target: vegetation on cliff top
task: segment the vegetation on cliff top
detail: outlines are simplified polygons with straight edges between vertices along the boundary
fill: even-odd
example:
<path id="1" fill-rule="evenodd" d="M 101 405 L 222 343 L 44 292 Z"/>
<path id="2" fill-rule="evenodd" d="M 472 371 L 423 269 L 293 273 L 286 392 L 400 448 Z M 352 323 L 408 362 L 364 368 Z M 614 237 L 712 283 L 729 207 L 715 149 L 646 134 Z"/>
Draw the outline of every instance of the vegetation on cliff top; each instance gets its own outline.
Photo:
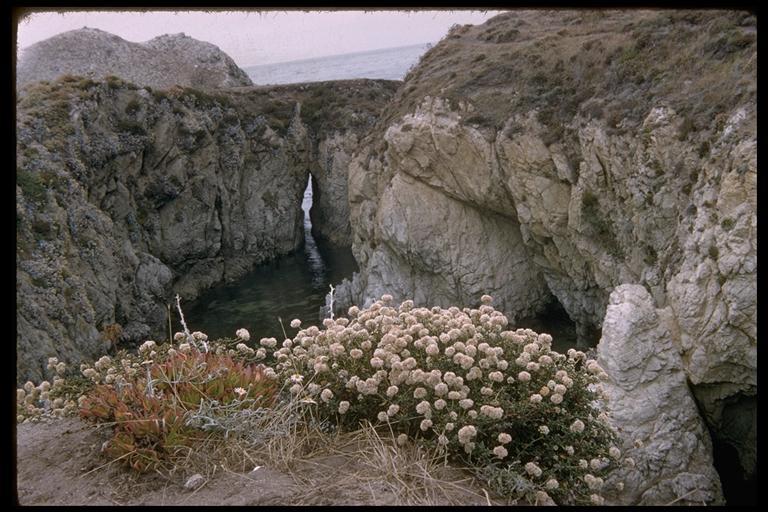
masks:
<path id="1" fill-rule="evenodd" d="M 72 114 L 112 100 L 121 110 L 114 115 L 115 133 L 139 138 L 149 136 L 151 129 L 165 108 L 181 119 L 192 113 L 209 112 L 213 121 L 229 124 L 247 126 L 256 130 L 268 127 L 282 137 L 286 136 L 300 104 L 300 119 L 309 129 L 313 137 L 321 137 L 325 134 L 371 126 L 401 82 L 378 80 L 351 80 L 264 87 L 242 87 L 223 90 L 175 86 L 168 89 L 141 88 L 118 77 L 109 76 L 101 80 L 64 74 L 55 80 L 31 83 L 20 89 L 17 110 L 21 167 L 32 157 L 39 156 L 35 142 L 50 152 L 65 153 L 78 150 L 82 144 L 77 139 L 76 123 Z"/>
<path id="2" fill-rule="evenodd" d="M 539 120 L 548 130 L 546 141 L 550 143 L 573 134 L 570 124 L 575 116 L 604 119 L 611 130 L 626 132 L 637 128 L 652 105 L 666 104 L 686 118 L 690 129 L 705 130 L 725 122 L 729 111 L 736 105 L 755 98 L 756 46 L 756 16 L 744 11 L 605 11 L 576 10 L 570 11 L 513 11 L 499 15 L 478 26 L 454 26 L 442 41 L 427 52 L 407 76 L 404 84 L 378 125 L 383 129 L 407 113 L 413 112 L 424 96 L 437 94 L 450 99 L 457 109 L 460 101 L 471 103 L 474 110 L 466 115 L 466 121 L 496 131 L 502 130 L 511 112 L 537 111 Z"/>

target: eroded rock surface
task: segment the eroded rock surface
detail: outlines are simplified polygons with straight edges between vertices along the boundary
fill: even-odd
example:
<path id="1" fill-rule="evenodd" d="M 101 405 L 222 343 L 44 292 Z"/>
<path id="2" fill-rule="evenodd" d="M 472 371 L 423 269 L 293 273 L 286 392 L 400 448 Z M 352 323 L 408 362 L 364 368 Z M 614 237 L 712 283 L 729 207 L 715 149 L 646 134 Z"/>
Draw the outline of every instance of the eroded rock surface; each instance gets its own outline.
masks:
<path id="1" fill-rule="evenodd" d="M 723 500 L 719 477 L 712 465 L 712 449 L 708 431 L 686 382 L 687 378 L 677 344 L 678 340 L 670 308 L 656 309 L 650 294 L 643 286 L 626 284 L 618 287 L 611 293 L 603 325 L 602 336 L 597 348 L 599 363 L 611 379 L 602 385 L 607 395 L 612 421 L 623 441 L 622 452 L 635 461 L 634 467 L 623 466 L 611 473 L 609 480 L 624 482 L 624 491 L 614 498 L 617 505 L 689 504 L 723 505 Z"/>
<path id="2" fill-rule="evenodd" d="M 686 380 L 714 433 L 738 448 L 745 473 L 753 472 L 755 459 L 756 327 L 756 75 L 755 16 L 739 11 L 516 11 L 499 15 L 482 25 L 456 27 L 428 53 L 410 74 L 350 164 L 349 188 L 354 252 L 362 271 L 337 288 L 336 306 L 340 310 L 352 303 L 364 304 L 386 290 L 398 299 L 413 298 L 418 303 L 477 303 L 480 289 L 492 293 L 511 320 L 541 309 L 553 295 L 576 324 L 582 343 L 597 342 L 611 291 L 622 283 L 636 283 L 648 289 L 657 307 L 668 310 Z"/>

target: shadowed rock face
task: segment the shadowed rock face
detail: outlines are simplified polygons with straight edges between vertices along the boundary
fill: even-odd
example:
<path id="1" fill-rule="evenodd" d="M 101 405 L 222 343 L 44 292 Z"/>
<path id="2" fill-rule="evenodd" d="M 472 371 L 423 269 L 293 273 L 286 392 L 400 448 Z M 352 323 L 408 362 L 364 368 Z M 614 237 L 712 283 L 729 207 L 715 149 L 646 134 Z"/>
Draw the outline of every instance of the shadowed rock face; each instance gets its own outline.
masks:
<path id="1" fill-rule="evenodd" d="M 744 471 L 754 471 L 756 432 L 753 413 L 756 388 L 756 60 L 755 17 L 743 12 L 559 11 L 515 11 L 495 17 L 483 25 L 456 27 L 420 60 L 348 166 L 353 250 L 362 270 L 353 280 L 337 287 L 336 304 L 340 311 L 350 303 L 365 304 L 386 290 L 398 299 L 413 298 L 418 304 L 477 304 L 482 289 L 490 292 L 512 320 L 541 309 L 554 295 L 577 325 L 583 342 L 590 332 L 600 332 L 611 292 L 621 284 L 638 284 L 648 291 L 655 307 L 670 312 L 666 338 L 680 355 L 680 386 L 689 386 L 710 428 L 739 448 Z"/>
<path id="2" fill-rule="evenodd" d="M 197 87 L 227 87 L 252 85 L 250 78 L 232 59 L 213 44 L 196 40 L 183 34 L 164 35 L 142 43 L 129 42 L 115 35 L 96 29 L 84 28 L 63 33 L 32 45 L 24 50 L 17 64 L 17 87 L 32 82 L 43 80 L 53 80 L 63 75 L 73 75 L 97 78 L 114 75 L 139 85 L 166 89 L 174 85 Z"/>
<path id="3" fill-rule="evenodd" d="M 188 301 L 213 284 L 238 278 L 258 263 L 293 251 L 303 243 L 302 195 L 310 172 L 316 173 L 319 190 L 331 196 L 346 197 L 346 175 L 332 162 L 343 162 L 350 147 L 372 124 L 383 104 L 390 98 L 398 82 L 363 80 L 265 88 L 252 87 L 217 91 L 182 88 L 151 92 L 120 80 L 93 81 L 74 77 L 52 83 L 30 85 L 18 103 L 17 146 L 17 329 L 18 381 L 44 378 L 46 357 L 56 356 L 73 363 L 84 357 L 96 357 L 114 342 L 167 338 L 166 306 L 177 292 Z M 334 213 L 325 211 L 318 230 L 348 230 L 348 209 L 340 208 Z M 319 102 L 337 104 L 329 112 L 332 124 L 316 117 Z"/>

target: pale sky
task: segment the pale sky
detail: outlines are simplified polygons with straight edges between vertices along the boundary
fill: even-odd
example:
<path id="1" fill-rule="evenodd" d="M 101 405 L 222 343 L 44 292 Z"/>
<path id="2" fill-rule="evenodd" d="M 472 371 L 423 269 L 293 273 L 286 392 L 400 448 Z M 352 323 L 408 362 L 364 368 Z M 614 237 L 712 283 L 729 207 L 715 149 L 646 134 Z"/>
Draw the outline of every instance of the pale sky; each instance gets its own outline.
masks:
<path id="1" fill-rule="evenodd" d="M 59 33 L 84 27 L 101 29 L 132 42 L 143 42 L 160 35 L 183 32 L 187 35 L 216 45 L 233 58 L 240 67 L 424 43 L 434 43 L 440 40 L 453 24 L 479 24 L 502 11 L 455 10 L 387 11 L 340 10 L 336 11 L 251 11 L 208 12 L 194 11 L 107 12 L 92 11 L 38 12 L 24 18 L 18 25 L 18 46 L 22 49 Z"/>

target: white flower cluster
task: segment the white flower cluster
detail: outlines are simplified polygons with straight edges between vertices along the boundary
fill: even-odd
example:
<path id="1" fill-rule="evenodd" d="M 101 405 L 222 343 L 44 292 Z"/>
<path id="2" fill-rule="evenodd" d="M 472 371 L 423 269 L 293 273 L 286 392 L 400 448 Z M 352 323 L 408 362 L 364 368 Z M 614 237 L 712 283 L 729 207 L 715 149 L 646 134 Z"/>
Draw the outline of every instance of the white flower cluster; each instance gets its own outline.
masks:
<path id="1" fill-rule="evenodd" d="M 146 340 L 139 348 L 139 353 L 141 354 L 152 351 L 156 346 L 157 345 L 155 341 L 151 340 Z"/>
<path id="2" fill-rule="evenodd" d="M 597 491 L 601 490 L 603 486 L 604 482 L 602 478 L 593 476 L 593 475 L 588 473 L 583 477 L 585 482 L 590 490 Z"/>
<path id="3" fill-rule="evenodd" d="M 37 421 L 42 415 L 51 415 L 59 417 L 76 412 L 78 405 L 73 399 L 61 397 L 62 389 L 65 381 L 62 377 L 55 376 L 52 383 L 46 380 L 35 386 L 33 382 L 28 381 L 16 391 L 17 414 L 17 422 L 28 420 Z M 66 365 L 54 357 L 48 359 L 48 368 L 53 369 L 60 374 L 66 369 Z"/>
<path id="4" fill-rule="evenodd" d="M 256 351 L 252 348 L 247 346 L 246 344 L 241 342 L 236 345 L 235 349 L 239 352 L 243 354 L 250 355 L 254 355 Z"/>
<path id="5" fill-rule="evenodd" d="M 47 368 L 54 371 L 58 375 L 63 375 L 66 370 L 66 364 L 63 362 L 59 362 L 58 358 L 54 357 L 49 357 L 48 362 Z"/>
<path id="6" fill-rule="evenodd" d="M 304 327 L 278 348 L 275 338 L 260 339 L 262 349 L 269 349 L 276 362 L 275 370 L 295 395 L 306 393 L 316 398 L 320 408 L 339 421 L 354 426 L 362 419 L 376 420 L 432 441 L 440 447 L 459 452 L 471 453 L 480 447 L 496 458 L 511 461 L 518 448 L 509 433 L 499 430 L 512 422 L 521 422 L 516 428 L 531 428 L 531 438 L 546 446 L 551 438 L 576 437 L 596 422 L 583 395 L 592 392 L 586 385 L 595 382 L 600 373 L 582 352 L 571 350 L 568 356 L 551 351 L 552 336 L 525 329 L 506 330 L 507 318 L 491 306 L 491 297 L 484 296 L 478 309 L 451 307 L 415 307 L 412 300 L 396 306 L 389 295 L 366 308 L 350 307 L 347 318 L 324 319 L 323 330 L 315 326 Z M 563 486 L 563 479 L 541 479 L 540 488 L 556 495 Z M 525 465 L 526 473 L 537 478 L 546 472 L 537 464 L 551 464 L 545 458 Z M 565 419 L 545 425 L 529 420 L 554 415 Z M 578 453 L 592 459 L 607 454 L 608 445 L 600 454 L 585 449 Z M 562 447 L 563 456 L 574 456 L 574 447 Z M 489 444 L 487 434 L 498 440 L 498 445 Z M 304 388 L 297 375 L 312 383 Z M 298 329 L 302 325 L 296 319 L 290 325 Z"/>
<path id="7" fill-rule="evenodd" d="M 105 355 L 106 356 L 102 356 L 99 360 L 98 359 L 94 365 L 94 366 L 96 370 L 105 370 L 111 363 L 111 359 L 110 357 Z"/>
<path id="8" fill-rule="evenodd" d="M 508 454 L 508 452 L 506 448 L 500 445 L 494 447 L 493 452 L 497 457 L 501 459 L 505 458 Z"/>
<path id="9" fill-rule="evenodd" d="M 532 476 L 537 477 L 541 476 L 542 474 L 542 469 L 535 463 L 533 462 L 529 462 L 525 464 L 524 468 L 527 473 Z"/>
<path id="10" fill-rule="evenodd" d="M 576 433 L 580 433 L 584 431 L 585 425 L 581 420 L 577 419 L 569 426 L 570 431 Z"/>

